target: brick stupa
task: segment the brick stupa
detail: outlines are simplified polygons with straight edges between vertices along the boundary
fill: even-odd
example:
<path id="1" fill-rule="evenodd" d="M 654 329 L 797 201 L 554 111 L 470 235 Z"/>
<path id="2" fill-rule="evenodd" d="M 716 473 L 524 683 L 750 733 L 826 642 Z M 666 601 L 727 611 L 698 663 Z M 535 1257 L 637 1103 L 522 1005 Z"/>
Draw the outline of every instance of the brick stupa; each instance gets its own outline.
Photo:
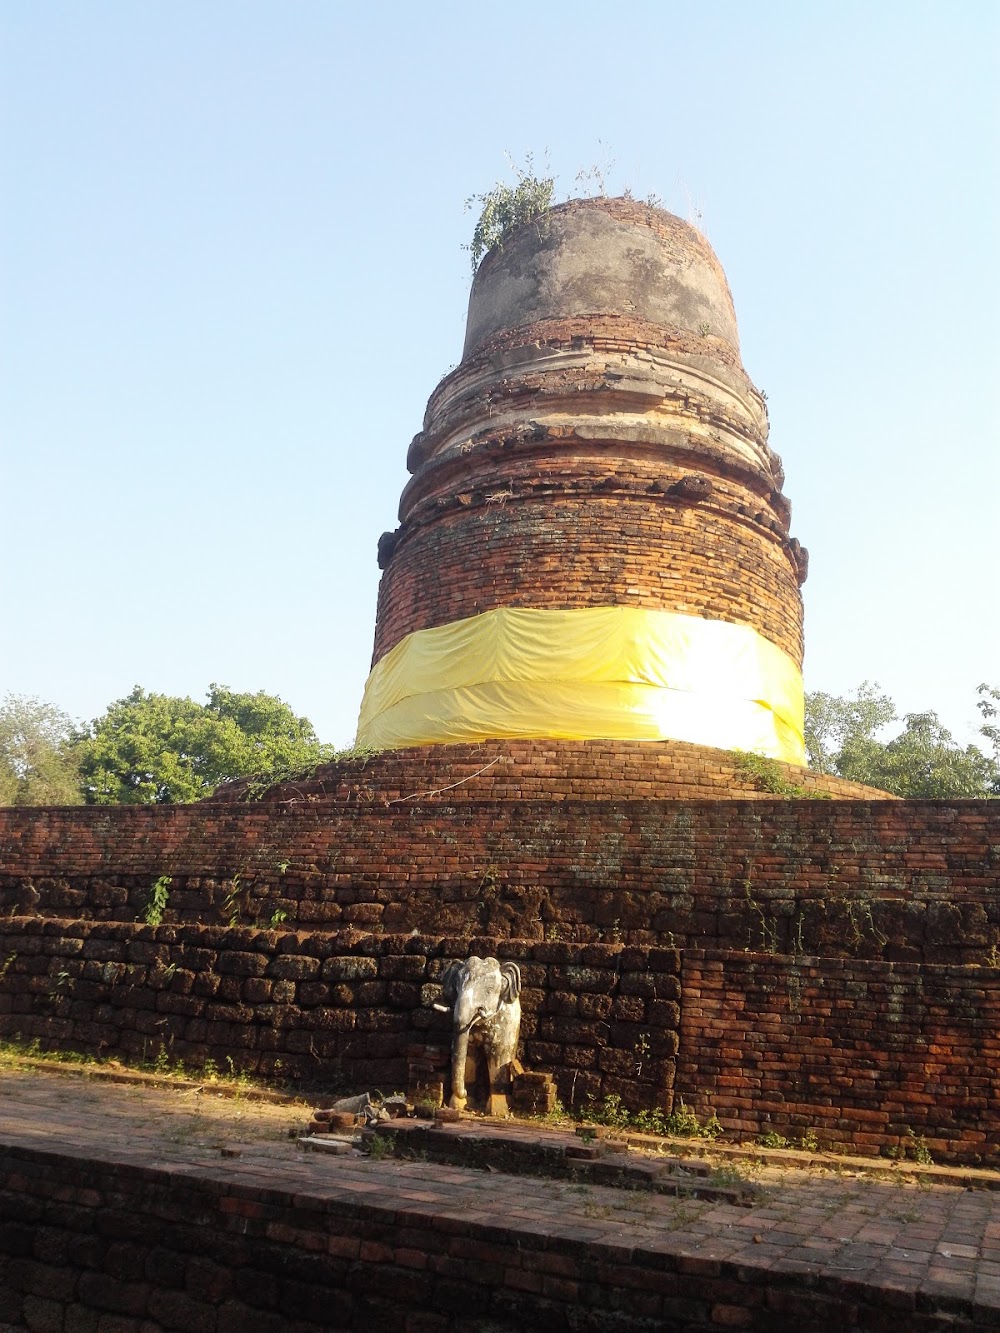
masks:
<path id="1" fill-rule="evenodd" d="M 777 795 L 885 796 L 881 792 L 804 768 L 801 594 L 808 554 L 790 533 L 781 459 L 769 448 L 766 404 L 741 364 L 733 300 L 720 263 L 700 231 L 662 210 L 624 198 L 572 200 L 523 225 L 484 257 L 473 282 L 462 362 L 435 388 L 409 452 L 398 527 L 379 539 L 380 582 L 372 668 L 361 709 L 357 746 L 380 754 L 363 761 L 363 789 L 389 801 L 444 789 L 461 799 L 739 798 Z M 321 768 L 311 779 L 267 792 L 268 800 L 343 799 L 359 786 L 350 760 Z M 239 783 L 216 799 L 240 799 Z"/>
<path id="2" fill-rule="evenodd" d="M 679 740 L 803 763 L 801 584 L 807 555 L 791 535 L 780 459 L 768 448 L 767 408 L 741 365 L 734 306 L 722 267 L 701 233 L 667 212 L 626 199 L 574 200 L 523 226 L 484 259 L 473 282 L 463 360 L 435 389 L 406 461 L 412 476 L 400 500 L 400 527 L 383 535 L 374 658 L 359 730 L 358 743 L 379 748 L 497 738 Z"/>

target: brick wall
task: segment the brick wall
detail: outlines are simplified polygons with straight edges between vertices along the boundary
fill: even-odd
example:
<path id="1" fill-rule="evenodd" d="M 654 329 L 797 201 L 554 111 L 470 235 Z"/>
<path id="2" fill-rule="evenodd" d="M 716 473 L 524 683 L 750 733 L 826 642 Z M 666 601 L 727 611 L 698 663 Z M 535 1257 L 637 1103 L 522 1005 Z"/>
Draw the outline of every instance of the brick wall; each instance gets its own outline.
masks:
<path id="1" fill-rule="evenodd" d="M 351 931 L 311 935 L 219 927 L 159 927 L 14 918 L 0 928 L 0 1033 L 60 1048 L 131 1059 L 153 1059 L 162 1051 L 198 1067 L 211 1060 L 269 1077 L 278 1075 L 328 1087 L 405 1087 L 408 1046 L 450 1048 L 449 1020 L 429 1007 L 438 996 L 436 981 L 448 960 L 478 953 L 517 961 L 522 973 L 522 1049 L 526 1065 L 553 1073 L 564 1105 L 578 1110 L 614 1094 L 628 1107 L 672 1107 L 675 1092 L 703 1115 L 714 1109 L 725 1127 L 748 1136 L 773 1131 L 795 1140 L 812 1128 L 822 1141 L 865 1153 L 911 1147 L 919 1136 L 938 1160 L 978 1161 L 995 1157 L 1000 1138 L 1000 968 L 921 966 L 761 954 L 471 938 L 377 936 Z"/>
<path id="2" fill-rule="evenodd" d="M 749 1137 L 772 1131 L 792 1140 L 813 1129 L 823 1146 L 839 1144 L 853 1153 L 874 1154 L 891 1148 L 910 1156 L 921 1139 L 936 1160 L 996 1161 L 1000 1143 L 1000 967 L 969 968 L 688 950 L 683 954 L 681 1043 L 676 1085 L 679 1095 L 699 1112 L 713 1108 L 726 1128 Z"/>
<path id="3" fill-rule="evenodd" d="M 433 420 L 441 415 L 442 402 L 456 397 L 456 386 L 484 372 L 497 354 L 524 348 L 526 332 L 548 347 L 584 347 L 603 355 L 620 355 L 661 349 L 689 356 L 704 356 L 710 346 L 712 359 L 727 368 L 729 382 L 738 384 L 749 396 L 758 394 L 743 367 L 737 350 L 722 338 L 699 336 L 691 331 L 655 323 L 646 318 L 620 313 L 606 313 L 593 315 L 556 317 L 536 320 L 527 328 L 523 326 L 498 331 L 473 350 L 462 363 L 442 379 L 431 395 L 428 404 L 428 416 Z"/>
<path id="4" fill-rule="evenodd" d="M 565 448 L 546 457 L 505 458 L 456 473 L 407 518 L 391 564 L 380 582 L 374 660 L 378 660 L 407 634 L 504 606 L 565 609 L 619 605 L 670 611 L 748 625 L 785 651 L 797 666 L 802 661 L 802 612 L 797 569 L 790 558 L 786 538 L 766 498 L 714 472 L 712 498 L 696 505 L 668 489 L 693 469 L 655 456 L 642 465 L 620 459 L 596 459 Z"/>
<path id="5" fill-rule="evenodd" d="M 675 950 L 414 936 L 378 937 L 354 931 L 316 935 L 219 927 L 159 927 L 17 918 L 0 923 L 0 1032 L 44 1045 L 133 1060 L 154 1058 L 162 1051 L 199 1067 L 211 1059 L 222 1069 L 229 1057 L 246 1072 L 349 1087 L 403 1088 L 407 1081 L 407 1046 L 416 1040 L 450 1050 L 450 1019 L 429 1007 L 440 995 L 435 981 L 450 960 L 474 953 L 513 960 L 521 967 L 522 1043 L 527 1062 L 552 1073 L 568 1105 L 615 1093 L 632 1106 L 671 1106 L 679 1016 L 679 953 Z"/>
<path id="6" fill-rule="evenodd" d="M 1000 904 L 996 892 L 1000 850 L 1000 802 L 778 802 L 485 802 L 417 804 L 310 803 L 272 808 L 214 806 L 8 810 L 0 814 L 0 911 L 130 921 L 143 918 L 156 879 L 171 876 L 165 922 L 277 924 L 322 930 L 348 926 L 390 934 L 411 931 L 653 946 L 671 944 L 954 964 L 986 962 L 1000 946 Z"/>
<path id="7" fill-rule="evenodd" d="M 208 1333 L 319 1333 L 333 1328 L 395 1333 L 458 1333 L 473 1326 L 548 1330 L 615 1329 L 622 1333 L 646 1333 L 651 1327 L 690 1331 L 725 1326 L 780 1333 L 808 1328 L 900 1327 L 901 1310 L 919 1320 L 908 1292 L 829 1274 L 810 1274 L 806 1291 L 801 1274 L 675 1252 L 667 1241 L 643 1241 L 641 1232 L 588 1238 L 585 1232 L 479 1215 L 459 1217 L 374 1183 L 361 1204 L 329 1183 L 313 1194 L 242 1181 L 115 1161 L 81 1160 L 52 1149 L 9 1148 L 0 1152 L 0 1320 L 36 1330 L 101 1330 L 128 1333 L 161 1327 Z M 968 1303 L 951 1298 L 948 1327 L 986 1327 L 968 1318 Z"/>

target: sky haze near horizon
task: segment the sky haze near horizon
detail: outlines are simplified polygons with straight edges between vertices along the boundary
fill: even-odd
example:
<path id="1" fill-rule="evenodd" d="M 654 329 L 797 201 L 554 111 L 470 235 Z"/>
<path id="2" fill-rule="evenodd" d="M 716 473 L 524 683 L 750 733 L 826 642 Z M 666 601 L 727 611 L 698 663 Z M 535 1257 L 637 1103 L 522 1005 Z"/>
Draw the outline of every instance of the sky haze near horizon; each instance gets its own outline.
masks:
<path id="1" fill-rule="evenodd" d="M 1000 524 L 998 191 L 1000 6 L 990 0 L 684 4 L 638 2 L 619 12 L 594 3 L 510 3 L 486 16 L 459 4 L 395 5 L 235 0 L 75 3 L 0 1 L 0 166 L 6 203 L 0 221 L 0 424 L 2 434 L 4 607 L 0 691 L 36 695 L 87 721 L 134 686 L 204 700 L 211 681 L 279 694 L 335 745 L 351 743 L 373 643 L 379 533 L 394 528 L 407 451 L 434 385 L 462 354 L 474 217 L 462 204 L 509 174 L 504 152 L 551 166 L 559 199 L 581 193 L 576 173 L 613 157 L 608 192 L 652 193 L 705 230 L 731 281 L 747 373 L 768 396 L 772 446 L 784 459 L 795 534 L 812 555 L 806 586 L 806 687 L 841 694 L 876 680 L 904 712 L 935 707 L 963 744 L 974 737 L 976 684 L 1000 684 L 1000 598 L 995 571 Z"/>

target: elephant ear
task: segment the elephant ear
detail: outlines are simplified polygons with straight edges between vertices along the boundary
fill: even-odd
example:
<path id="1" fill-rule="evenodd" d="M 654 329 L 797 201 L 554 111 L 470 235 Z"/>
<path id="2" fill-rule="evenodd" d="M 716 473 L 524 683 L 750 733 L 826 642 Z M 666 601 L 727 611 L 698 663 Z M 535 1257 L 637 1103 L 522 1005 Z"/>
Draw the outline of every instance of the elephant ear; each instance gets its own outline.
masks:
<path id="1" fill-rule="evenodd" d="M 463 962 L 452 962 L 439 979 L 442 989 L 442 996 L 448 1003 L 453 1005 L 458 997 L 462 982 Z"/>
<path id="2" fill-rule="evenodd" d="M 506 962 L 500 965 L 501 983 L 501 1001 L 510 1002 L 518 998 L 521 990 L 521 979 L 520 970 L 517 964 L 510 962 Z"/>

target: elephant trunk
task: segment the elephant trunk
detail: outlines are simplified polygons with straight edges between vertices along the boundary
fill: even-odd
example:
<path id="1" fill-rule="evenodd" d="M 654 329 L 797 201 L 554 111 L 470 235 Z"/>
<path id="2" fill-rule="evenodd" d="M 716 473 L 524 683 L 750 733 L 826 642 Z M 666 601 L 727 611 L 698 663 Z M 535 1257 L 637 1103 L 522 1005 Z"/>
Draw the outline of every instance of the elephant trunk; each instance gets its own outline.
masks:
<path id="1" fill-rule="evenodd" d="M 467 1101 L 467 1093 L 465 1083 L 465 1074 L 469 1040 L 469 1028 L 457 1028 L 453 1039 L 452 1050 L 452 1093 L 449 1104 L 452 1108 L 460 1110 L 464 1109 Z"/>

